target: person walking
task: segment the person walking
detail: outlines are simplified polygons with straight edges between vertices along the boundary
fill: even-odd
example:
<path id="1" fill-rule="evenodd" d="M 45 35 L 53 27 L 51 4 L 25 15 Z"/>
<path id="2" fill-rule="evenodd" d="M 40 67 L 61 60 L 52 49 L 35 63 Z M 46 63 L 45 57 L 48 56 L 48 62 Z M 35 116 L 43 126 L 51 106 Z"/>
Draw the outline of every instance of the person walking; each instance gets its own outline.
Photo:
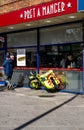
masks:
<path id="1" fill-rule="evenodd" d="M 13 73 L 14 63 L 12 59 L 10 57 L 10 53 L 7 53 L 6 58 L 6 59 L 3 64 L 4 72 L 5 79 L 7 86 L 8 89 L 11 89 L 12 87 L 11 81 Z"/>

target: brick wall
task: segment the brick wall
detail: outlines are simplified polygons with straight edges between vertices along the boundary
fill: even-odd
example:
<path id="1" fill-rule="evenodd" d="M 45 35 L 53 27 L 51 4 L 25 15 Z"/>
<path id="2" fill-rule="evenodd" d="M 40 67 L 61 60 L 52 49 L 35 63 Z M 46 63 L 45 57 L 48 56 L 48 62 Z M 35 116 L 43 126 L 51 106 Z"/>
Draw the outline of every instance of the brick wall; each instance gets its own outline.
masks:
<path id="1" fill-rule="evenodd" d="M 0 0 L 0 14 L 6 13 L 9 12 L 23 8 L 30 6 L 36 5 L 42 3 L 50 1 L 54 1 L 52 0 Z"/>

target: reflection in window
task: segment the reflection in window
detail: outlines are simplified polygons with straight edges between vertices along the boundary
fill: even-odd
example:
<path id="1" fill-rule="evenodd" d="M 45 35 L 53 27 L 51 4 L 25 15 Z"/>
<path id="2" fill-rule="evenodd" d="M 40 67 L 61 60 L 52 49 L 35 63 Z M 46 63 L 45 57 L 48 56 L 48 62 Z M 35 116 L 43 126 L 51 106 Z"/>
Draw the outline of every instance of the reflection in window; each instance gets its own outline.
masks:
<path id="1" fill-rule="evenodd" d="M 36 30 L 32 31 L 22 32 L 10 34 L 7 35 L 7 43 L 8 47 L 19 47 L 23 46 L 21 47 L 33 46 L 37 44 L 37 35 Z"/>
<path id="2" fill-rule="evenodd" d="M 5 41 L 3 36 L 0 36 L 0 49 L 3 49 L 4 47 Z"/>
<path id="3" fill-rule="evenodd" d="M 36 67 L 36 47 L 32 47 L 34 48 L 27 48 L 26 51 L 26 59 L 27 67 Z"/>
<path id="4" fill-rule="evenodd" d="M 4 61 L 4 51 L 0 51 L 0 65 L 1 67 Z"/>
<path id="5" fill-rule="evenodd" d="M 55 46 L 51 45 L 53 46 L 48 46 L 48 45 L 40 47 L 40 67 L 44 67 L 49 68 L 47 67 L 52 67 L 57 68 L 55 67 L 61 68 L 62 66 L 60 65 L 61 61 L 62 60 L 66 62 L 67 58 L 68 55 L 71 54 L 73 55 L 73 61 L 74 61 L 76 65 L 75 64 L 75 68 L 82 68 L 82 53 L 83 45 L 82 43 L 80 44 L 67 44 L 66 46 L 66 44 Z"/>
<path id="6" fill-rule="evenodd" d="M 81 63 L 83 63 L 78 60 L 82 58 L 82 54 L 79 53 L 82 52 L 83 46 L 84 45 L 80 42 L 83 41 L 82 32 L 82 28 L 81 23 L 76 23 L 78 24 L 69 24 L 57 26 L 52 27 L 40 28 L 39 30 L 40 36 L 39 40 L 40 46 L 39 53 L 40 57 L 40 61 L 38 60 L 40 64 L 39 66 L 42 67 L 61 67 L 60 64 L 61 59 L 62 61 L 62 57 L 66 59 L 67 55 L 70 53 L 72 53 L 74 57 L 76 62 L 76 66 L 77 68 L 81 68 L 82 65 L 79 65 L 79 61 Z M 7 34 L 7 46 L 11 48 L 15 48 L 16 49 L 11 49 L 9 50 L 14 52 L 16 57 L 17 57 L 17 48 L 19 49 L 20 47 L 25 49 L 26 51 L 26 66 L 29 67 L 36 67 L 36 63 L 37 43 L 37 30 L 35 29 L 36 30 L 31 30 L 23 32 Z M 78 58 L 79 56 L 80 54 L 81 58 Z M 16 62 L 17 64 L 17 59 Z"/>
<path id="7" fill-rule="evenodd" d="M 57 46 L 44 46 L 44 50 L 42 52 L 42 47 L 40 47 L 40 67 L 58 67 L 59 63 L 58 65 L 59 59 L 59 58 Z"/>
<path id="8" fill-rule="evenodd" d="M 83 40 L 82 37 L 83 39 L 82 35 L 83 37 L 82 28 L 82 24 L 70 24 L 68 25 L 55 26 L 57 27 L 44 28 L 40 30 L 41 40 L 40 38 L 41 45 L 48 44 L 46 45 L 53 44 L 68 43 L 75 42 L 79 42 Z"/>

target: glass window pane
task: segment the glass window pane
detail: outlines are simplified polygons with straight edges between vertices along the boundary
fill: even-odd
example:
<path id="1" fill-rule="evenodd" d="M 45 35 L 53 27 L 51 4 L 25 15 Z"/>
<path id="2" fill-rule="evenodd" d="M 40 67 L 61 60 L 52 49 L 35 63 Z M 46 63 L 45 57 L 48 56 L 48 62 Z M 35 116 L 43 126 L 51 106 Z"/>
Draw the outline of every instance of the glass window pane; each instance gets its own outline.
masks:
<path id="1" fill-rule="evenodd" d="M 66 43 L 77 42 L 83 41 L 82 36 L 83 36 L 82 31 L 82 24 L 70 24 L 68 25 L 64 25 L 53 27 L 48 28 L 44 28 L 40 30 L 41 40 L 40 38 L 41 45 L 52 44 Z"/>
<path id="2" fill-rule="evenodd" d="M 65 64 L 67 64 L 66 61 L 68 57 L 71 57 L 68 55 L 72 55 L 72 57 L 68 62 L 68 64 L 72 64 L 74 65 L 70 67 L 75 68 L 82 68 L 82 46 L 83 48 L 82 44 L 77 44 L 76 43 L 74 48 L 74 44 L 70 44 L 68 45 L 52 46 L 44 45 L 46 46 L 41 46 L 40 49 L 40 67 L 47 67 L 45 68 L 52 67 L 65 68 L 69 67 Z M 77 45 L 77 49 L 75 49 L 76 45 Z"/>
<path id="3" fill-rule="evenodd" d="M 60 53 L 62 51 L 71 51 L 71 44 L 62 44 L 64 45 L 59 45 L 59 49 Z"/>
<path id="4" fill-rule="evenodd" d="M 0 49 L 4 49 L 5 43 L 5 38 L 2 36 L 0 36 Z"/>
<path id="5" fill-rule="evenodd" d="M 22 49 L 20 50 L 25 49 L 26 55 L 26 62 L 25 60 L 26 64 L 26 67 L 36 67 L 36 47 L 31 47 L 33 48 L 29 47 L 31 48 L 21 48 Z M 16 49 L 8 49 L 7 51 L 14 54 L 15 58 L 15 66 L 17 66 L 17 50 L 20 49 L 20 48 Z"/>
<path id="6" fill-rule="evenodd" d="M 27 46 L 32 46 L 37 44 L 37 34 L 35 29 L 34 31 L 30 31 L 17 33 L 9 34 L 7 36 L 7 46 L 10 47 L 19 47 L 24 46 L 22 47 Z"/>
<path id="7" fill-rule="evenodd" d="M 36 54 L 37 48 L 35 47 L 31 47 L 33 48 L 27 48 L 26 51 L 26 62 L 28 67 L 36 67 Z"/>
<path id="8" fill-rule="evenodd" d="M 40 47 L 40 67 L 58 67 L 59 63 L 58 64 L 59 60 L 58 51 L 58 47 L 56 46 L 42 46 L 44 47 Z"/>
<path id="9" fill-rule="evenodd" d="M 0 65 L 1 67 L 4 61 L 4 51 L 0 51 Z"/>
<path id="10" fill-rule="evenodd" d="M 83 49 L 83 43 L 79 44 L 72 44 L 72 50 L 75 51 L 82 51 Z"/>

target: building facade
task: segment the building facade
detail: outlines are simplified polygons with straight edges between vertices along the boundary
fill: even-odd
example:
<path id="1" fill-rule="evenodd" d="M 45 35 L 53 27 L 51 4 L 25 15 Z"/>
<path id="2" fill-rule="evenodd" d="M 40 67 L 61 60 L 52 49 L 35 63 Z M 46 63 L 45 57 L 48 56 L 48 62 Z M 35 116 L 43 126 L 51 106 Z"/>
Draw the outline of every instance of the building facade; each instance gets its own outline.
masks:
<path id="1" fill-rule="evenodd" d="M 81 0 L 75 0 L 75 2 L 72 1 L 74 0 L 62 0 L 64 1 L 56 0 L 6 0 L 2 0 L 0 4 L 0 59 L 1 60 L 0 65 L 2 65 L 4 59 L 6 54 L 6 52 L 10 52 L 14 53 L 16 60 L 15 59 L 16 66 L 14 75 L 13 82 L 19 82 L 15 79 L 16 75 L 19 76 L 24 76 L 24 84 L 27 85 L 28 79 L 28 75 L 30 70 L 35 69 L 38 71 L 36 72 L 52 69 L 56 72 L 61 72 L 65 73 L 66 76 L 70 83 L 66 88 L 66 91 L 80 92 L 84 92 L 83 81 L 83 59 L 84 37 L 84 2 Z M 75 63 L 75 65 L 67 66 L 62 62 L 66 60 L 68 55 L 72 55 L 73 56 L 73 60 Z M 18 60 L 22 57 L 26 57 L 22 60 Z"/>

